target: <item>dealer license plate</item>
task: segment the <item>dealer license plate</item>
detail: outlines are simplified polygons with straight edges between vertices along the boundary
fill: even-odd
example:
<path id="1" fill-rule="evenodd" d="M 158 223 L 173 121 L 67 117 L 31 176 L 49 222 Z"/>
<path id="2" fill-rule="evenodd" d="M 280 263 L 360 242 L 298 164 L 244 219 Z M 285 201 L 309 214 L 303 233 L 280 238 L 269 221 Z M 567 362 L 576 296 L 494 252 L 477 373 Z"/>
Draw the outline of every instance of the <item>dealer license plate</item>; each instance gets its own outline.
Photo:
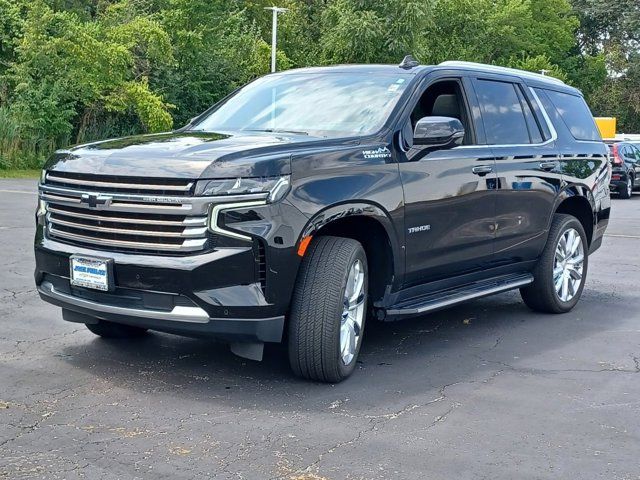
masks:
<path id="1" fill-rule="evenodd" d="M 70 273 L 71 285 L 94 289 L 104 291 L 110 290 L 110 279 L 111 267 L 110 260 L 86 257 L 71 256 L 70 259 Z"/>

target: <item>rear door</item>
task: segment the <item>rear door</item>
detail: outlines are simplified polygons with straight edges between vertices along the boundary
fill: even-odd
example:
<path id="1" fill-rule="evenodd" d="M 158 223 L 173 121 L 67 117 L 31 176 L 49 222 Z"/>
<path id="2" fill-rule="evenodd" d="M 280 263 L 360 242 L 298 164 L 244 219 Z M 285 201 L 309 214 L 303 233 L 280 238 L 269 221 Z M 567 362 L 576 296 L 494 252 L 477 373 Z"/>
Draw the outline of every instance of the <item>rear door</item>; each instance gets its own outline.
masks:
<path id="1" fill-rule="evenodd" d="M 496 158 L 497 187 L 496 192 L 496 213 L 494 254 L 492 264 L 496 266 L 511 264 L 536 259 L 545 245 L 549 221 L 562 181 L 557 151 L 552 130 L 544 116 L 533 92 L 518 77 L 482 75 L 473 79 L 487 140 Z"/>
<path id="2" fill-rule="evenodd" d="M 622 150 L 623 161 L 627 164 L 629 170 L 635 174 L 635 169 L 638 160 L 637 156 L 638 150 L 631 144 L 625 144 Z"/>

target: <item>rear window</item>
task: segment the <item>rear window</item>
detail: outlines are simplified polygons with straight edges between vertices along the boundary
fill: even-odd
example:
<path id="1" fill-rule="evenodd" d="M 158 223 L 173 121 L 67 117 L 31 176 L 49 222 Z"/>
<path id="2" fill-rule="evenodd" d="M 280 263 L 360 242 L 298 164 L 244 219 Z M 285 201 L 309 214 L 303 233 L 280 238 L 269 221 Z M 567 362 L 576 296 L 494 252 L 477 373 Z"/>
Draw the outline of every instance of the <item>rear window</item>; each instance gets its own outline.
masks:
<path id="1" fill-rule="evenodd" d="M 573 136 L 576 140 L 597 141 L 601 141 L 602 139 L 591 113 L 583 98 L 579 96 L 549 90 L 545 90 L 549 98 L 560 115 L 563 121 Z"/>

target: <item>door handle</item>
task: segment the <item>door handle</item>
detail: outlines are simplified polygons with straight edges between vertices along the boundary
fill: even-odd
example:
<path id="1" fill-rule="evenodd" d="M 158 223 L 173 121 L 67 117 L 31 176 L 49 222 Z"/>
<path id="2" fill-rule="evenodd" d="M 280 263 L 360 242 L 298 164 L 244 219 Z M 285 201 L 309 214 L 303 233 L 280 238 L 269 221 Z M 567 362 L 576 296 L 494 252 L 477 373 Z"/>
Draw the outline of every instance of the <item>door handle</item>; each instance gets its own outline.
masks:
<path id="1" fill-rule="evenodd" d="M 484 176 L 493 171 L 493 167 L 489 165 L 481 165 L 472 168 L 472 172 L 477 175 L 482 176 Z"/>
<path id="2" fill-rule="evenodd" d="M 553 170 L 554 169 L 558 166 L 558 162 L 556 161 L 552 161 L 548 162 L 541 162 L 539 165 L 540 169 L 547 171 Z"/>

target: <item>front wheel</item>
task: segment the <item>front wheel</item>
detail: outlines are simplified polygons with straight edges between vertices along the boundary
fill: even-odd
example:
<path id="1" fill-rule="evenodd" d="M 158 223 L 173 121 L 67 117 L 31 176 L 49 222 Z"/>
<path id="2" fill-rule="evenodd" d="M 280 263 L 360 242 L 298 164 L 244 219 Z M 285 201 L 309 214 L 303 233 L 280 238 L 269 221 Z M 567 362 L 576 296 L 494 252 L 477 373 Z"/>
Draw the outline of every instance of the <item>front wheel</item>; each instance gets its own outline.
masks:
<path id="1" fill-rule="evenodd" d="M 582 225 L 574 216 L 563 214 L 556 214 L 553 219 L 546 246 L 533 272 L 534 276 L 534 282 L 526 287 L 520 289 L 521 295 L 525 303 L 533 310 L 550 313 L 564 313 L 570 311 L 577 303 L 582 293 L 587 273 L 588 263 L 588 248 L 586 236 Z"/>
<path id="2" fill-rule="evenodd" d="M 312 380 L 336 383 L 346 378 L 354 371 L 362 340 L 367 309 L 368 271 L 366 254 L 360 243 L 352 239 L 326 236 L 314 241 L 302 262 L 293 296 L 288 325 L 288 343 L 290 364 L 296 375 Z"/>

